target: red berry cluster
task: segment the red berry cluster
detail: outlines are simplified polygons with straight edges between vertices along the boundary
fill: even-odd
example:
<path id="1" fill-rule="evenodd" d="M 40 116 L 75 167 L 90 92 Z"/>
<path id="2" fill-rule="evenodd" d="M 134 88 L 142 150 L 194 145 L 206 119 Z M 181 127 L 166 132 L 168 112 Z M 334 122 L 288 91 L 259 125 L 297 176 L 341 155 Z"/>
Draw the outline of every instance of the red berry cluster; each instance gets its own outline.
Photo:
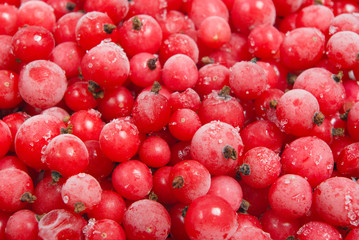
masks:
<path id="1" fill-rule="evenodd" d="M 190 240 L 359 240 L 359 235 L 359 126 L 359 0 L 46 0 L 0 0 L 0 239 L 9 240 Z"/>

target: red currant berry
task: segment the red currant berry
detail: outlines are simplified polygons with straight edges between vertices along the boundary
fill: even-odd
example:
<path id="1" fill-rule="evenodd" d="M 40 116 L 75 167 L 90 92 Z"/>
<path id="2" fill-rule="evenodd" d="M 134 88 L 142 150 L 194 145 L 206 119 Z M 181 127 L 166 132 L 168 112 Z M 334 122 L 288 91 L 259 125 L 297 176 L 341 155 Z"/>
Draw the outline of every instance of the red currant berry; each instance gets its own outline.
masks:
<path id="1" fill-rule="evenodd" d="M 67 80 L 64 71 L 56 64 L 52 62 L 43 60 L 36 60 L 26 65 L 21 71 L 19 77 L 19 90 L 20 94 L 24 101 L 34 107 L 45 109 L 54 106 L 60 102 L 64 95 L 67 87 Z"/>
<path id="2" fill-rule="evenodd" d="M 218 121 L 214 121 L 204 125 L 199 128 L 193 137 L 191 143 L 191 155 L 193 159 L 198 161 L 206 167 L 212 175 L 225 175 L 234 172 L 236 169 L 242 156 L 244 147 L 240 136 L 237 130 L 229 124 Z"/>
<path id="3" fill-rule="evenodd" d="M 125 52 L 131 57 L 139 53 L 143 52 L 152 53 L 156 53 L 160 48 L 162 40 L 162 32 L 161 28 L 157 22 L 154 18 L 148 15 L 137 15 L 125 21 L 122 26 L 119 30 L 119 41 L 120 45 L 124 48 Z"/>
<path id="4" fill-rule="evenodd" d="M 112 174 L 112 183 L 116 191 L 122 196 L 127 199 L 132 200 L 139 200 L 145 198 L 150 192 L 152 188 L 153 183 L 152 182 L 152 176 L 151 171 L 148 166 L 140 161 L 136 160 L 131 160 L 122 163 L 115 168 Z"/>
<path id="5" fill-rule="evenodd" d="M 286 174 L 278 178 L 271 186 L 268 194 L 268 198 L 271 206 L 274 211 L 279 215 L 283 217 L 291 219 L 295 219 L 305 215 L 309 211 L 312 204 L 312 189 L 310 185 L 307 180 L 302 177 L 298 175 L 290 174 Z"/>
<path id="6" fill-rule="evenodd" d="M 95 178 L 88 174 L 83 173 L 79 173 L 79 174 L 69 177 L 63 185 L 61 190 L 61 194 L 63 202 L 71 209 L 75 211 L 75 213 L 85 212 L 89 211 L 101 201 L 101 197 L 102 189 L 99 183 Z"/>
<path id="7" fill-rule="evenodd" d="M 139 132 L 134 124 L 121 120 L 117 120 L 115 119 L 109 123 L 104 126 L 100 134 L 99 141 L 101 149 L 105 156 L 115 162 L 122 162 L 128 160 L 136 154 L 140 144 Z"/>
<path id="8" fill-rule="evenodd" d="M 171 186 L 172 193 L 176 199 L 183 203 L 190 203 L 199 197 L 203 196 L 207 194 L 210 188 L 211 182 L 211 177 L 209 171 L 202 164 L 197 161 L 191 160 L 187 160 L 178 163 L 174 165 L 170 173 L 169 178 L 169 183 Z"/>
<path id="9" fill-rule="evenodd" d="M 114 43 L 110 42 L 104 42 L 94 47 L 85 54 L 81 61 L 81 72 L 84 78 L 89 81 L 93 81 L 102 87 L 107 88 L 111 88 L 122 85 L 128 77 L 130 70 L 130 66 L 129 61 L 127 57 L 122 48 Z"/>
<path id="10" fill-rule="evenodd" d="M 186 232 L 191 239 L 196 240 L 225 239 L 229 239 L 236 231 L 238 224 L 236 218 L 236 213 L 229 204 L 225 200 L 220 197 L 212 195 L 205 195 L 194 200 L 189 206 L 186 213 L 185 220 L 185 228 Z"/>
<path id="11" fill-rule="evenodd" d="M 118 38 L 118 31 L 116 26 L 108 15 L 101 12 L 93 11 L 87 13 L 80 18 L 77 22 L 75 30 L 76 40 L 80 47 L 85 50 L 89 50 L 99 44 L 105 39 L 109 39 L 114 42 L 117 42 Z"/>
<path id="12" fill-rule="evenodd" d="M 166 209 L 159 203 L 148 199 L 144 199 L 135 202 L 130 205 L 125 213 L 124 218 L 123 224 L 126 234 L 127 239 L 130 240 L 146 239 L 150 240 L 161 239 L 166 239 L 168 235 L 170 230 L 171 222 L 170 216 Z"/>

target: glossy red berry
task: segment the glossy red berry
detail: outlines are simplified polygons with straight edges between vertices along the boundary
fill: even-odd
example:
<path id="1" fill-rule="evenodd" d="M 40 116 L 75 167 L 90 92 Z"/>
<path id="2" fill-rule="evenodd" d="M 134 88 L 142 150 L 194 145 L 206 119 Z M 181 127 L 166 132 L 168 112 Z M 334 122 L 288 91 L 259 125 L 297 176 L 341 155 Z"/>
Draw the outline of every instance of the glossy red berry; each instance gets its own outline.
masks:
<path id="1" fill-rule="evenodd" d="M 264 188 L 269 186 L 273 184 L 277 179 L 281 172 L 281 166 L 280 157 L 273 151 L 265 147 L 257 147 L 249 150 L 243 155 L 243 159 L 240 162 L 239 172 L 243 181 L 248 185 L 255 188 Z"/>
<path id="2" fill-rule="evenodd" d="M 0 210 L 11 213 L 17 211 L 26 207 L 28 203 L 35 202 L 36 198 L 33 194 L 33 182 L 29 175 L 25 172 L 21 170 L 12 168 L 8 168 L 0 171 Z"/>
<path id="3" fill-rule="evenodd" d="M 333 172 L 333 168 L 334 164 L 333 155 L 329 146 L 322 140 L 318 138 L 314 137 L 303 137 L 295 140 L 286 146 L 281 156 L 282 168 L 283 173 L 297 174 L 307 179 L 311 186 L 315 187 L 323 181 L 329 178 Z"/>
<path id="4" fill-rule="evenodd" d="M 150 199 L 155 199 L 162 204 L 167 205 L 178 203 L 178 201 L 172 193 L 172 185 L 169 178 L 172 168 L 171 166 L 165 166 L 156 170 L 154 174 L 153 175 L 153 184 L 152 193 L 149 194 Z"/>
<path id="5" fill-rule="evenodd" d="M 163 67 L 162 74 L 162 80 L 165 86 L 174 91 L 183 91 L 189 88 L 194 87 L 198 79 L 198 71 L 195 62 L 191 58 L 186 55 L 182 54 L 176 54 L 168 59 L 165 63 Z"/>
<path id="6" fill-rule="evenodd" d="M 129 160 L 131 161 L 126 161 L 118 165 L 114 170 L 112 174 L 112 182 L 113 186 L 118 193 L 125 198 L 131 200 L 138 200 L 143 199 L 150 193 L 153 184 L 152 179 L 152 175 L 151 171 L 147 165 L 140 161 L 136 160 Z"/>
<path id="7" fill-rule="evenodd" d="M 272 1 L 266 0 L 257 0 L 253 1 L 247 0 L 235 0 L 231 12 L 232 22 L 236 29 L 245 34 L 247 34 L 258 25 L 265 24 L 273 25 L 274 23 L 276 14 L 275 7 Z"/>
<path id="8" fill-rule="evenodd" d="M 157 56 L 153 54 L 147 53 L 143 52 L 145 53 L 139 53 L 132 57 L 130 61 L 130 67 L 131 71 L 129 77 L 132 82 L 136 85 L 141 87 L 145 87 L 152 86 L 152 84 L 156 81 L 160 81 L 161 75 L 161 70 L 162 68 Z"/>
<path id="9" fill-rule="evenodd" d="M 117 0 L 105 1 L 91 0 L 87 0 L 85 1 L 84 2 L 84 9 L 86 12 L 97 11 L 105 13 L 110 17 L 115 24 L 117 24 L 126 17 L 127 14 L 129 10 L 129 2 L 125 0 Z"/>
<path id="10" fill-rule="evenodd" d="M 192 59 L 195 63 L 198 63 L 199 57 L 199 51 L 198 47 L 196 43 L 190 36 L 180 33 L 174 33 L 165 38 L 161 45 L 159 53 L 160 60 L 163 65 L 168 59 L 174 55 L 178 54 L 182 54 L 186 55 Z"/>
<path id="11" fill-rule="evenodd" d="M 45 28 L 51 32 L 53 32 L 56 21 L 56 17 L 54 13 L 54 11 L 52 7 L 46 3 L 42 1 L 29 1 L 22 4 L 21 5 L 19 9 L 18 21 L 18 25 L 19 27 L 23 27 L 25 25 L 36 26 L 40 26 Z"/>
<path id="12" fill-rule="evenodd" d="M 54 30 L 54 37 L 57 44 L 69 41 L 74 42 L 76 42 L 76 36 L 75 31 L 78 20 L 85 14 L 81 12 L 72 12 L 67 14 L 66 14 L 59 19 L 57 21 Z"/>
<path id="13" fill-rule="evenodd" d="M 36 214 L 41 215 L 51 211 L 55 209 L 61 209 L 66 208 L 66 206 L 62 199 L 61 194 L 62 185 L 66 181 L 62 178 L 57 179 L 57 174 L 50 176 L 45 176 L 42 180 L 38 182 L 35 188 L 34 193 L 37 198 L 35 202 L 31 205 L 32 209 Z"/>
<path id="14" fill-rule="evenodd" d="M 215 120 L 227 123 L 233 126 L 233 127 L 237 127 L 242 128 L 244 123 L 244 116 L 243 109 L 240 103 L 234 97 L 230 96 L 230 89 L 228 86 L 224 86 L 220 91 L 214 91 L 206 96 L 204 98 L 198 111 L 198 114 L 200 118 L 202 123 L 205 124 Z"/>
<path id="15" fill-rule="evenodd" d="M 338 240 L 343 239 L 341 235 L 338 230 L 334 227 L 324 222 L 315 221 L 311 221 L 302 226 L 298 231 L 296 235 L 297 240 L 308 240 L 313 239 L 320 238 L 324 236 L 329 240 Z"/>
<path id="16" fill-rule="evenodd" d="M 90 81 L 90 80 L 95 82 L 102 87 L 107 88 L 111 88 L 122 85 L 128 77 L 130 69 L 129 61 L 123 49 L 116 44 L 111 42 L 104 42 L 94 47 L 85 54 L 81 61 L 81 72 L 85 80 Z"/>
<path id="17" fill-rule="evenodd" d="M 122 86 L 111 89 L 106 89 L 104 92 L 104 98 L 97 99 L 98 105 L 97 109 L 101 112 L 102 118 L 106 121 L 110 121 L 116 118 L 124 117 L 129 116 L 132 111 L 133 103 L 134 105 L 134 100 L 133 96 L 129 90 Z"/>
<path id="18" fill-rule="evenodd" d="M 206 46 L 210 48 L 218 48 L 229 41 L 231 36 L 231 30 L 229 25 L 227 21 L 221 17 L 217 16 L 212 16 L 203 20 L 200 26 L 199 25 L 198 36 L 199 40 Z"/>
<path id="19" fill-rule="evenodd" d="M 159 137 L 153 136 L 155 137 L 149 137 L 143 141 L 142 142 L 138 152 L 140 160 L 146 164 L 147 166 L 157 168 L 165 166 L 169 161 L 171 156 L 170 148 L 167 142 L 163 139 Z"/>
<path id="20" fill-rule="evenodd" d="M 320 113 L 319 105 L 317 99 L 309 92 L 305 90 L 299 89 L 294 89 L 285 93 L 279 100 L 276 107 L 276 113 L 279 123 L 280 128 L 286 133 L 296 136 L 303 136 L 308 135 L 314 126 L 314 124 L 320 125 L 324 119 L 324 115 Z"/>
<path id="21" fill-rule="evenodd" d="M 311 68 L 306 70 L 299 74 L 294 83 L 293 88 L 296 89 L 303 89 L 313 94 L 317 99 L 322 113 L 328 116 L 336 112 L 343 106 L 344 102 L 345 94 L 345 90 L 342 83 L 340 74 L 336 75 L 327 70 L 323 68 Z"/>
<path id="22" fill-rule="evenodd" d="M 151 16 L 142 14 L 143 15 L 137 15 L 125 21 L 122 26 L 119 30 L 119 41 L 120 45 L 124 48 L 125 52 L 131 57 L 141 52 L 156 53 L 160 48 L 162 40 L 162 32 L 161 28 L 155 19 Z"/>
<path id="23" fill-rule="evenodd" d="M 13 35 L 17 30 L 17 29 L 18 9 L 14 6 L 5 4 L 1 4 L 0 7 L 0 34 L 3 35 Z"/>
<path id="24" fill-rule="evenodd" d="M 172 135 L 176 138 L 183 141 L 190 141 L 195 133 L 202 125 L 200 118 L 197 114 L 197 113 L 190 109 L 182 108 L 184 109 L 179 109 L 172 113 L 168 125 L 168 127 Z"/>
<path id="25" fill-rule="evenodd" d="M 197 161 L 191 160 L 187 160 L 175 164 L 171 170 L 169 177 L 169 184 L 171 184 L 172 193 L 176 199 L 183 203 L 190 203 L 199 197 L 206 195 L 209 190 L 211 183 L 211 177 L 209 172 L 206 167 Z"/>
<path id="26" fill-rule="evenodd" d="M 59 172 L 63 176 L 67 178 L 71 176 L 85 171 L 89 163 L 89 154 L 87 149 L 83 141 L 74 135 L 68 134 L 62 134 L 53 138 L 46 147 L 42 155 L 41 159 L 47 166 L 51 170 Z"/>
<path id="27" fill-rule="evenodd" d="M 46 115 L 38 115 L 30 118 L 23 123 L 18 130 L 17 135 L 16 133 L 14 144 L 16 153 L 20 160 L 22 160 L 26 165 L 36 169 L 47 169 L 46 164 L 41 161 L 41 157 L 44 150 L 47 144 L 56 136 L 60 134 L 62 128 L 66 128 L 63 122 L 57 118 L 52 116 Z"/>
<path id="28" fill-rule="evenodd" d="M 140 132 L 147 133 L 153 131 L 157 131 L 161 130 L 165 126 L 166 126 L 169 120 L 171 112 L 170 106 L 166 97 L 158 93 L 161 87 L 156 81 L 150 91 L 144 91 L 139 94 L 135 100 L 134 106 L 132 110 L 132 114 L 134 122 Z"/>
<path id="29" fill-rule="evenodd" d="M 207 194 L 211 195 L 215 195 L 220 197 L 227 201 L 231 206 L 234 211 L 237 211 L 240 207 L 243 198 L 243 194 L 242 189 L 239 183 L 233 178 L 229 176 L 223 175 L 219 176 L 215 176 L 211 178 L 211 185 L 209 190 Z"/>
<path id="30" fill-rule="evenodd" d="M 98 205 L 97 205 L 91 210 L 87 213 L 90 218 L 94 218 L 98 220 L 103 219 L 110 219 L 115 221 L 119 223 L 122 223 L 124 213 L 125 213 L 126 208 L 126 204 L 122 196 L 117 193 L 113 191 L 105 190 L 103 190 L 101 196 L 101 200 Z"/>
<path id="31" fill-rule="evenodd" d="M 222 0 L 212 0 L 204 2 L 200 0 L 192 0 L 191 3 L 190 10 L 186 13 L 188 13 L 188 15 L 195 25 L 197 29 L 199 28 L 201 24 L 207 17 L 214 16 L 222 17 L 224 20 L 228 21 L 229 15 L 228 10 Z"/>
<path id="32" fill-rule="evenodd" d="M 93 109 L 88 109 L 90 110 L 80 110 L 72 114 L 68 122 L 67 123 L 67 127 L 70 131 L 71 132 L 78 137 L 83 141 L 92 140 L 99 140 L 100 134 L 105 124 L 104 123 L 101 119 L 101 115 L 98 111 Z"/>
<path id="33" fill-rule="evenodd" d="M 110 41 L 117 42 L 118 38 L 118 31 L 116 27 L 111 19 L 107 14 L 100 12 L 96 11 L 92 11 L 87 13 L 80 18 L 77 22 L 75 32 L 76 36 L 76 40 L 80 47 L 85 50 L 89 50 L 99 44 L 106 39 L 110 39 Z"/>
<path id="34" fill-rule="evenodd" d="M 314 66 L 322 58 L 325 46 L 325 37 L 318 29 L 314 28 L 303 27 L 301 28 L 297 28 L 287 34 L 284 39 L 280 49 L 280 54 L 281 60 L 285 66 L 291 69 L 298 70 L 303 70 Z"/>
<path id="35" fill-rule="evenodd" d="M 235 232 L 237 228 L 238 224 L 236 218 L 236 213 L 229 204 L 223 199 L 217 196 L 211 195 L 206 195 L 195 200 L 189 205 L 186 213 L 185 220 L 185 229 L 190 239 L 197 240 L 203 239 L 201 240 L 227 239 L 231 237 Z"/>
<path id="36" fill-rule="evenodd" d="M 25 210 L 20 210 L 11 215 L 7 222 L 5 232 L 5 239 L 10 240 L 15 240 L 19 239 L 28 240 L 36 240 L 38 235 L 38 222 L 36 214 L 30 210 L 24 209 Z"/>
<path id="37" fill-rule="evenodd" d="M 123 120 L 117 120 L 115 119 L 109 123 L 104 126 L 100 134 L 99 141 L 101 147 L 102 153 L 110 159 L 115 162 L 122 162 L 128 160 L 136 154 L 140 144 L 139 132 L 134 124 L 127 122 Z"/>
<path id="38" fill-rule="evenodd" d="M 110 219 L 102 219 L 100 220 L 90 219 L 88 225 L 84 227 L 83 231 L 85 236 L 85 240 L 95 240 L 103 238 L 103 239 L 114 240 L 125 240 L 126 238 L 125 232 L 119 223 L 116 222 Z"/>

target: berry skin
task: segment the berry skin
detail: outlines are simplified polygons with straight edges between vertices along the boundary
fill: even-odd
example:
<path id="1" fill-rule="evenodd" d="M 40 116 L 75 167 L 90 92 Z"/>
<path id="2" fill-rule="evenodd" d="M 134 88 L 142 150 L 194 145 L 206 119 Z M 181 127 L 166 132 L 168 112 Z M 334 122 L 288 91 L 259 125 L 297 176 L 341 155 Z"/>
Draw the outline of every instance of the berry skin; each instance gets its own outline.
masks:
<path id="1" fill-rule="evenodd" d="M 262 68 L 258 65 L 252 62 L 247 61 L 243 61 L 235 64 L 231 69 L 229 77 L 229 85 L 237 97 L 241 99 L 252 100 L 258 98 L 266 89 L 268 80 L 267 76 Z"/>
<path id="2" fill-rule="evenodd" d="M 134 16 L 124 22 L 122 26 L 119 30 L 119 43 L 124 49 L 128 56 L 131 57 L 139 53 L 145 52 L 150 53 L 156 53 L 160 48 L 162 40 L 162 32 L 161 28 L 155 19 L 151 16 L 142 14 Z"/>
<path id="3" fill-rule="evenodd" d="M 276 113 L 279 123 L 280 128 L 286 133 L 296 136 L 303 136 L 308 135 L 313 128 L 315 123 L 320 126 L 325 115 L 320 114 L 318 101 L 316 99 L 312 94 L 305 90 L 299 89 L 294 89 L 287 92 L 280 98 L 276 107 Z"/>
<path id="4" fill-rule="evenodd" d="M 147 166 L 157 168 L 165 166 L 170 160 L 171 154 L 170 148 L 166 141 L 159 137 L 149 137 L 142 142 L 138 153 L 141 161 L 145 163 Z"/>
<path id="5" fill-rule="evenodd" d="M 29 27 L 24 27 L 18 30 L 15 34 L 12 39 L 11 50 L 14 55 L 18 59 L 27 63 L 36 60 L 42 59 L 47 60 L 55 45 L 54 37 L 50 31 L 42 27 L 38 26 L 27 26 Z"/>
<path id="6" fill-rule="evenodd" d="M 159 203 L 148 199 L 144 199 L 135 202 L 130 205 L 125 213 L 123 223 L 124 229 L 128 240 L 137 240 L 141 239 L 152 240 L 156 240 L 158 239 L 165 240 L 169 234 L 171 222 L 170 216 L 166 209 Z"/>
<path id="7" fill-rule="evenodd" d="M 275 7 L 272 1 L 266 0 L 235 0 L 231 11 L 231 15 L 233 24 L 241 33 L 247 34 L 257 26 L 259 25 L 266 24 L 273 25 L 275 21 L 276 12 L 275 11 Z"/>
<path id="8" fill-rule="evenodd" d="M 275 152 L 267 148 L 263 147 L 257 147 L 251 149 L 245 153 L 242 160 L 240 164 L 239 172 L 243 181 L 248 185 L 255 188 L 264 188 L 269 186 L 276 181 L 281 171 L 281 167 L 280 158 Z"/>
<path id="9" fill-rule="evenodd" d="M 127 78 L 129 74 L 130 70 L 130 66 L 129 61 L 123 49 L 114 43 L 108 42 L 102 42 L 102 43 L 90 49 L 81 60 L 81 71 L 85 80 L 89 81 L 93 81 L 97 83 L 100 87 L 107 88 L 111 88 L 115 86 L 119 86 L 123 84 Z"/>
<path id="10" fill-rule="evenodd" d="M 10 240 L 15 240 L 19 239 L 28 240 L 33 240 L 37 239 L 38 233 L 38 221 L 35 213 L 29 210 L 25 209 L 24 210 L 20 210 L 14 213 L 8 220 L 6 225 L 5 234 L 5 239 Z"/>
<path id="11" fill-rule="evenodd" d="M 220 17 L 216 16 L 212 16 L 203 20 L 199 28 L 198 33 L 198 37 L 201 42 L 206 46 L 210 48 L 217 48 L 221 47 L 225 43 L 229 42 L 231 34 L 230 26 L 226 20 Z"/>
<path id="12" fill-rule="evenodd" d="M 236 213 L 229 204 L 223 199 L 217 196 L 211 195 L 205 195 L 194 200 L 189 206 L 186 213 L 185 220 L 185 229 L 190 239 L 197 240 L 212 240 L 227 239 L 231 237 L 235 232 L 237 228 L 238 224 L 236 218 Z"/>
<path id="13" fill-rule="evenodd" d="M 99 141 L 101 149 L 105 156 L 115 162 L 122 162 L 128 160 L 136 154 L 139 147 L 140 143 L 139 133 L 135 125 L 132 124 L 123 120 L 116 119 L 111 122 L 105 125 L 102 130 L 100 134 Z"/>
<path id="14" fill-rule="evenodd" d="M 171 170 L 169 177 L 169 182 L 172 186 L 172 193 L 176 199 L 183 203 L 190 203 L 199 197 L 206 195 L 210 188 L 211 180 L 210 174 L 206 168 L 202 164 L 197 161 L 191 160 L 187 160 L 175 164 Z"/>
<path id="15" fill-rule="evenodd" d="M 131 200 L 139 200 L 144 198 L 150 193 L 153 184 L 152 179 L 152 175 L 151 171 L 147 165 L 140 161 L 136 160 L 129 160 L 131 161 L 126 161 L 118 165 L 114 170 L 112 176 L 112 182 L 113 186 L 118 193 L 125 198 Z"/>
<path id="16" fill-rule="evenodd" d="M 270 205 L 274 211 L 281 216 L 291 219 L 295 219 L 305 215 L 309 211 L 312 204 L 312 189 L 310 185 L 307 180 L 302 177 L 298 175 L 290 174 L 286 174 L 278 178 L 271 186 L 268 195 Z"/>
<path id="17" fill-rule="evenodd" d="M 102 189 L 99 183 L 95 178 L 88 174 L 83 173 L 79 173 L 79 174 L 69 177 L 63 185 L 61 190 L 61 194 L 63 202 L 71 209 L 75 211 L 75 213 L 83 212 L 87 212 L 95 207 L 101 201 L 101 197 Z"/>
<path id="18" fill-rule="evenodd" d="M 191 58 L 186 55 L 182 54 L 176 54 L 168 59 L 164 64 L 162 72 L 162 80 L 165 86 L 174 91 L 183 91 L 189 88 L 194 87 L 198 79 L 198 71 L 195 62 Z"/>
<path id="19" fill-rule="evenodd" d="M 80 18 L 77 23 L 75 30 L 76 40 L 80 47 L 84 50 L 89 50 L 99 44 L 105 39 L 109 39 L 114 42 L 116 42 L 118 38 L 118 31 L 116 27 L 113 22 L 107 14 L 95 11 L 87 13 Z"/>
<path id="20" fill-rule="evenodd" d="M 322 58 L 325 46 L 325 37 L 319 30 L 315 28 L 310 28 L 304 27 L 302 28 L 297 28 L 287 34 L 284 39 L 280 48 L 280 54 L 281 60 L 288 68 L 296 70 L 303 70 L 314 66 Z"/>
<path id="21" fill-rule="evenodd" d="M 243 153 L 243 145 L 242 140 L 237 130 L 229 124 L 218 121 L 213 121 L 200 127 L 192 138 L 191 147 L 191 155 L 193 159 L 198 161 L 206 167 L 212 175 L 224 175 L 235 172 Z"/>
<path id="22" fill-rule="evenodd" d="M 298 138 L 287 145 L 283 152 L 281 156 L 282 168 L 283 173 L 297 174 L 307 179 L 311 186 L 315 187 L 323 181 L 329 178 L 333 171 L 334 161 L 332 152 L 329 146 L 322 140 L 318 138 L 314 137 L 301 137 L 303 138 Z"/>
<path id="23" fill-rule="evenodd" d="M 359 203 L 358 199 L 359 191 L 359 187 L 356 182 L 355 182 L 350 179 L 342 177 L 333 177 L 324 181 L 314 190 L 313 201 L 313 206 L 318 214 L 325 222 L 335 226 L 348 226 L 357 227 L 359 224 Z"/>
<path id="24" fill-rule="evenodd" d="M 67 86 L 67 80 L 64 71 L 56 64 L 52 62 L 44 60 L 35 60 L 26 65 L 21 71 L 19 75 L 19 81 L 18 85 L 20 94 L 24 101 L 34 107 L 43 109 L 47 108 L 52 107 L 59 103 L 64 96 Z"/>
<path id="25" fill-rule="evenodd" d="M 8 168 L 10 169 L 5 169 L 0 171 L 0 210 L 11 213 L 17 211 L 26 207 L 28 203 L 35 202 L 36 198 L 33 194 L 33 182 L 28 174 L 21 170 Z"/>

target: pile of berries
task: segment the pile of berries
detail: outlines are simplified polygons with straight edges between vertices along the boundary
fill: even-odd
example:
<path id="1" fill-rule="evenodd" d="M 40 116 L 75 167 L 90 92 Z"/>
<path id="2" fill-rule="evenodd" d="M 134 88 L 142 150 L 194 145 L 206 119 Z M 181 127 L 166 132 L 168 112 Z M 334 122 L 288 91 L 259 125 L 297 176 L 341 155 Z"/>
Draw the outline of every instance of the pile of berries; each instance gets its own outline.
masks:
<path id="1" fill-rule="evenodd" d="M 0 240 L 200 240 L 359 240 L 359 235 L 359 126 L 359 0 L 6 0 L 0 1 Z"/>

